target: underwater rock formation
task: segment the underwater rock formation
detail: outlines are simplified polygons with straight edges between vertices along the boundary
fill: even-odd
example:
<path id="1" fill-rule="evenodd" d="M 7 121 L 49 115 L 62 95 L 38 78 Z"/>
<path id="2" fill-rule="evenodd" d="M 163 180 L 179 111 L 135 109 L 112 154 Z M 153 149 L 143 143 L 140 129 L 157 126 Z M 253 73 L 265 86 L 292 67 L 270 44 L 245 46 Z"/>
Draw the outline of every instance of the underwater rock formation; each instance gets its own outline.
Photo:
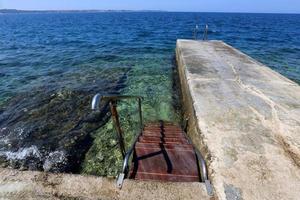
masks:
<path id="1" fill-rule="evenodd" d="M 15 168 L 34 170 L 43 170 L 55 172 L 61 172 L 76 171 L 80 162 L 83 158 L 84 154 L 91 145 L 92 140 L 90 134 L 104 124 L 108 117 L 106 112 L 90 114 L 89 106 L 91 97 L 90 93 L 79 91 L 70 91 L 66 90 L 51 94 L 37 93 L 20 95 L 11 100 L 5 111 L 1 113 L 0 118 L 0 162 L 2 167 L 8 166 Z"/>

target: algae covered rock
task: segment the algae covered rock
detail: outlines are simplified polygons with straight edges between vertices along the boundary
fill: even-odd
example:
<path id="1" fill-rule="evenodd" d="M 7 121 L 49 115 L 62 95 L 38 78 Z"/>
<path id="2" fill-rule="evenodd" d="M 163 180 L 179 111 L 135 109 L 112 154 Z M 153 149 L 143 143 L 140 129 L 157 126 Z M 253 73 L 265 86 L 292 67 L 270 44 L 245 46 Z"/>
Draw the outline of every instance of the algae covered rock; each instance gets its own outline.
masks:
<path id="1" fill-rule="evenodd" d="M 76 171 L 87 150 L 91 145 L 92 142 L 90 134 L 101 126 L 104 122 L 106 117 L 99 114 L 90 114 L 89 106 L 91 98 L 89 93 L 81 91 L 62 90 L 54 93 L 47 93 L 21 94 L 12 99 L 6 109 L 0 115 L 0 158 L 1 165 L 15 168 L 35 170 L 42 170 L 58 172 Z"/>

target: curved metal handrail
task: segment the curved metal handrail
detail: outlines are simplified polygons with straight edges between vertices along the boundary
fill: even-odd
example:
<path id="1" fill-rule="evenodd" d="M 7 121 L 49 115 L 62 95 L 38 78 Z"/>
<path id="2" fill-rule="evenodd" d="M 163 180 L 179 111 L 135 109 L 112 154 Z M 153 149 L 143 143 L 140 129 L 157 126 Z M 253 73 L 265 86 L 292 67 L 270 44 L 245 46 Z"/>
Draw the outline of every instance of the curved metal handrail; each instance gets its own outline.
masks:
<path id="1" fill-rule="evenodd" d="M 98 93 L 93 97 L 92 102 L 92 110 L 96 112 L 99 108 L 99 106 L 101 101 L 108 101 L 110 102 L 111 110 L 113 117 L 116 117 L 114 119 L 118 134 L 119 134 L 120 149 L 124 159 L 123 163 L 122 172 L 118 175 L 117 182 L 117 188 L 121 188 L 125 178 L 126 177 L 129 164 L 129 160 L 131 155 L 132 155 L 135 145 L 138 140 L 139 137 L 142 132 L 143 128 L 143 121 L 141 103 L 143 97 L 139 96 L 122 96 L 118 95 L 102 96 Z M 134 142 L 130 148 L 126 153 L 125 151 L 125 147 L 121 129 L 116 108 L 116 101 L 120 100 L 124 100 L 127 99 L 137 99 L 138 101 L 139 114 L 140 122 L 140 132 L 135 139 Z"/>
<path id="2" fill-rule="evenodd" d="M 194 40 L 197 40 L 198 35 L 199 27 L 197 24 L 193 30 L 193 34 Z"/>
<path id="3" fill-rule="evenodd" d="M 201 182 L 202 180 L 205 184 L 207 191 L 208 195 L 212 196 L 213 194 L 213 190 L 210 181 L 208 177 L 208 172 L 206 164 L 206 162 L 203 157 L 201 153 L 195 146 L 191 140 L 188 136 L 186 132 L 184 132 L 187 130 L 188 122 L 189 119 L 186 119 L 186 124 L 184 128 L 186 130 L 182 132 L 185 134 L 185 135 L 189 143 L 192 145 L 198 159 L 199 162 L 200 160 L 200 170 Z"/>
<path id="4" fill-rule="evenodd" d="M 114 101 L 130 99 L 137 99 L 138 101 L 139 116 L 140 124 L 140 128 L 144 127 L 143 126 L 143 121 L 142 110 L 141 103 L 143 99 L 143 97 L 142 96 L 126 95 L 107 95 L 101 96 L 99 93 L 95 95 L 92 100 L 92 109 L 93 111 L 97 111 L 99 108 L 100 102 L 105 100 L 108 101 Z"/>
<path id="5" fill-rule="evenodd" d="M 199 160 L 201 165 L 200 166 L 201 171 L 200 169 L 201 180 L 203 181 L 208 180 L 208 175 L 207 170 L 206 163 L 202 155 L 198 149 L 196 148 L 195 147 L 195 146 L 185 132 L 184 133 L 188 141 L 193 147 L 197 156 L 198 160 Z"/>
<path id="6" fill-rule="evenodd" d="M 202 169 L 201 172 L 201 177 L 203 181 L 208 180 L 208 176 L 206 163 L 202 155 L 197 148 L 194 147 L 194 149 L 196 153 L 197 157 L 200 162 L 201 166 L 200 168 Z"/>
<path id="7" fill-rule="evenodd" d="M 200 174 L 202 182 L 206 183 L 205 184 L 208 195 L 212 196 L 213 194 L 213 190 L 210 181 L 208 177 L 208 173 L 206 163 L 202 155 L 198 149 L 195 146 L 189 138 L 185 132 L 184 133 L 190 144 L 192 144 L 197 157 L 200 162 Z"/>
<path id="8" fill-rule="evenodd" d="M 98 107 L 100 102 L 102 101 L 100 100 L 109 100 L 107 101 L 117 100 L 134 99 L 143 100 L 143 97 L 141 96 L 125 95 L 121 96 L 123 95 L 109 95 L 105 96 L 107 95 L 100 96 L 102 95 L 98 93 L 95 95 L 94 96 L 92 100 L 92 110 L 97 110 Z"/>
<path id="9" fill-rule="evenodd" d="M 95 95 L 92 100 L 92 106 L 91 106 L 93 111 L 96 111 L 99 107 L 99 105 L 101 100 L 101 96 L 99 93 Z"/>
<path id="10" fill-rule="evenodd" d="M 128 166 L 128 162 L 131 155 L 134 149 L 136 142 L 137 142 L 140 135 L 141 134 L 138 134 L 135 139 L 134 142 L 129 150 L 127 151 L 123 164 L 122 172 L 126 172 Z"/>
<path id="11" fill-rule="evenodd" d="M 208 25 L 206 25 L 205 28 L 203 35 L 203 41 L 208 40 Z"/>
<path id="12" fill-rule="evenodd" d="M 123 163 L 123 165 L 121 173 L 118 175 L 117 180 L 117 187 L 121 189 L 125 178 L 127 174 L 127 172 L 129 165 L 129 159 L 131 155 L 133 152 L 135 145 L 138 140 L 139 137 L 141 133 L 139 134 L 138 134 L 134 141 L 133 145 L 131 147 L 126 153 Z"/>

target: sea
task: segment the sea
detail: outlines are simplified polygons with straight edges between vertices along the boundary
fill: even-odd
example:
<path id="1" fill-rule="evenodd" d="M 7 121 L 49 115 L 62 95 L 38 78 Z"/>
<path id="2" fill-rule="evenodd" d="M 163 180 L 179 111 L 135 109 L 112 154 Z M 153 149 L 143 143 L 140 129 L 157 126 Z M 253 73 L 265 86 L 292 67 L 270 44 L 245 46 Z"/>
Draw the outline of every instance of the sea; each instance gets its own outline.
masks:
<path id="1" fill-rule="evenodd" d="M 176 67 L 175 50 L 177 39 L 202 39 L 205 26 L 208 25 L 208 40 L 222 40 L 254 58 L 295 82 L 300 83 L 300 14 L 262 14 L 218 13 L 148 12 L 78 12 L 28 13 L 12 13 L 0 14 L 0 166 L 24 170 L 32 170 L 89 174 L 103 176 L 116 176 L 122 164 L 122 157 L 119 151 L 116 134 L 107 104 L 103 102 L 97 112 L 91 111 L 91 100 L 94 94 L 109 95 L 137 95 L 143 97 L 142 108 L 144 121 L 149 122 L 160 120 L 169 121 L 180 124 L 182 120 L 180 101 L 180 92 Z M 118 101 L 118 109 L 127 147 L 128 148 L 139 131 L 138 110 L 136 100 Z M 195 38 L 195 26 L 198 26 L 197 38 Z"/>

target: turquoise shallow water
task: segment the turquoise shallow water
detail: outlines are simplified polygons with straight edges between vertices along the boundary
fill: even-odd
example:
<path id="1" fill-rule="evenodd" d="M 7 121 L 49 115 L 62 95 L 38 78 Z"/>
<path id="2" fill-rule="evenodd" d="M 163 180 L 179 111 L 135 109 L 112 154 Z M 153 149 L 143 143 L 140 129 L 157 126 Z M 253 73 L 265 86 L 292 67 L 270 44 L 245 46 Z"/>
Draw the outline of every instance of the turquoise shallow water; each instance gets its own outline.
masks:
<path id="1" fill-rule="evenodd" d="M 127 94 L 144 96 L 143 109 L 146 121 L 165 120 L 180 123 L 180 107 L 174 79 L 174 51 L 177 38 L 192 38 L 192 30 L 197 23 L 202 30 L 205 24 L 209 24 L 209 39 L 220 39 L 234 46 L 287 77 L 299 83 L 300 79 L 300 15 L 197 13 L 116 13 L 70 13 L 6 14 L 0 15 L 0 162 L 2 166 L 8 166 L 16 168 L 87 173 L 101 175 L 115 175 L 120 164 L 120 157 L 112 124 L 107 112 L 91 114 L 90 103 L 92 95 L 98 92 L 102 94 Z M 137 130 L 136 108 L 134 102 L 122 102 L 119 107 L 127 141 L 132 139 Z"/>

